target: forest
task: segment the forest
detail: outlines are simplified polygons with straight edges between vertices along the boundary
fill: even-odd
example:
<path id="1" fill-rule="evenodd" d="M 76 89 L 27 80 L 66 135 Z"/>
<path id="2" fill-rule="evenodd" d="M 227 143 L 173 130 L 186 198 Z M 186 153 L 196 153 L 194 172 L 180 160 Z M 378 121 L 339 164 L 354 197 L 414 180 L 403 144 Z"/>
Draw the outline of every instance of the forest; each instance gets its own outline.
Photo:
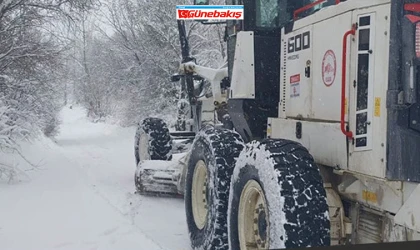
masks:
<path id="1" fill-rule="evenodd" d="M 176 73 L 181 59 L 181 52 L 177 27 L 175 6 L 179 4 L 191 4 L 191 1 L 143 0 L 0 0 L 0 150 L 4 152 L 19 152 L 19 142 L 24 141 L 33 141 L 41 136 L 53 138 L 60 132 L 60 110 L 67 105 L 79 105 L 86 109 L 86 116 L 93 122 L 113 123 L 124 127 L 133 126 L 145 116 L 156 116 L 164 118 L 170 122 L 175 122 L 180 86 L 170 81 L 170 76 Z M 203 25 L 199 22 L 189 21 L 186 25 L 192 55 L 201 66 L 220 67 L 226 59 L 226 50 L 224 42 L 224 27 L 216 25 Z M 0 176 L 11 177 L 14 173 L 14 168 L 5 164 L 0 158 Z"/>

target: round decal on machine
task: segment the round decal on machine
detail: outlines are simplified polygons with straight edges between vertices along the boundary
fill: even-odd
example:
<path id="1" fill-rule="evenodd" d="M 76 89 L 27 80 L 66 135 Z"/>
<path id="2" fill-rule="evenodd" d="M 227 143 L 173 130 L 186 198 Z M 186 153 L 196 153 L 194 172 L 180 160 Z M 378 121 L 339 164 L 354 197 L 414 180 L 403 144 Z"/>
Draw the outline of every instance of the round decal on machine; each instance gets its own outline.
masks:
<path id="1" fill-rule="evenodd" d="M 334 83 L 336 76 L 336 58 L 335 54 L 332 50 L 328 50 L 325 54 L 322 63 L 322 76 L 324 84 L 328 87 L 332 85 Z"/>

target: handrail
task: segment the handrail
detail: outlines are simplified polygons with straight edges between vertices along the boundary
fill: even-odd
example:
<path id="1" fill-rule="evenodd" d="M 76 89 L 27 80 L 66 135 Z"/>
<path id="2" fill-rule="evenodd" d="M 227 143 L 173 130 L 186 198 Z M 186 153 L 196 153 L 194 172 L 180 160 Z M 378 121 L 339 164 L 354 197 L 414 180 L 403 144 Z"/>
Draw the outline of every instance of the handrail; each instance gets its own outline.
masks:
<path id="1" fill-rule="evenodd" d="M 341 120 L 340 118 L 341 126 L 341 130 L 344 135 L 349 138 L 353 139 L 353 134 L 351 131 L 347 131 L 345 127 L 345 119 L 346 107 L 345 103 L 346 95 L 346 79 L 347 59 L 347 44 L 348 36 L 351 35 L 355 35 L 356 33 L 356 25 L 353 25 L 351 30 L 347 31 L 344 35 L 343 40 L 342 63 L 342 81 L 341 102 Z"/>
<path id="2" fill-rule="evenodd" d="M 420 11 L 420 4 L 418 3 L 410 3 L 412 4 L 406 3 L 408 4 L 404 4 L 404 10 L 409 11 L 411 11 L 419 13 Z"/>
<path id="3" fill-rule="evenodd" d="M 328 0 L 318 0 L 310 4 L 304 6 L 294 11 L 293 17 L 295 21 L 296 20 L 298 15 L 299 14 L 313 7 L 326 1 Z M 340 3 L 342 1 L 340 0 L 335 0 L 335 3 L 336 5 Z"/>

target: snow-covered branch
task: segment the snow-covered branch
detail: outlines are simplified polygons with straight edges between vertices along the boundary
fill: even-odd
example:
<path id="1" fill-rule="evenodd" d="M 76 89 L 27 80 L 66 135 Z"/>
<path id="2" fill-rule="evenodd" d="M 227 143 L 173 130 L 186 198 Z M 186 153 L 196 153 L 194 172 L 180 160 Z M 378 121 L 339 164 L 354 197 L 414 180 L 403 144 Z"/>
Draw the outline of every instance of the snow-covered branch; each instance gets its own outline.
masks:
<path id="1" fill-rule="evenodd" d="M 19 144 L 22 140 L 31 139 L 40 134 L 53 137 L 58 131 L 59 120 L 58 115 L 62 105 L 62 73 L 65 67 L 63 52 L 69 49 L 69 41 L 59 31 L 58 27 L 70 27 L 70 23 L 80 19 L 80 12 L 91 8 L 98 1 L 94 0 L 0 0 L 0 132 L 0 151 L 10 151 L 20 153 Z M 4 162 L 0 162 L 0 175 L 14 176 L 17 170 L 14 166 L 10 166 Z M 24 155 L 20 154 L 22 158 L 26 159 Z"/>

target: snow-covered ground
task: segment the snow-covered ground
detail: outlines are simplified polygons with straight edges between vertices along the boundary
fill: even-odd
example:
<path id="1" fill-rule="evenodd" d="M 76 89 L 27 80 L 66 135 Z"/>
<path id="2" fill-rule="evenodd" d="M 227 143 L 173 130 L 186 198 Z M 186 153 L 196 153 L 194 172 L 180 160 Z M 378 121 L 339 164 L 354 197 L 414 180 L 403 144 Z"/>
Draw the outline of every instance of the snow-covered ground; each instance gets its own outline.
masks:
<path id="1" fill-rule="evenodd" d="M 16 164 L 26 173 L 26 177 L 21 175 L 19 182 L 8 183 L 0 178 L 0 245 L 2 250 L 40 250 L 57 249 L 100 250 L 104 249 L 145 250 L 163 249 L 172 250 L 190 250 L 185 217 L 183 199 L 177 199 L 146 197 L 134 194 L 134 179 L 135 163 L 133 151 L 135 128 L 122 128 L 113 125 L 88 122 L 82 109 L 73 107 L 73 109 L 65 108 L 62 112 L 61 134 L 56 138 L 56 143 L 46 139 L 31 144 L 27 143 L 22 145 L 22 151 L 31 162 L 38 164 L 38 169 L 33 169 L 17 155 L 0 154 L 1 163 Z"/>

